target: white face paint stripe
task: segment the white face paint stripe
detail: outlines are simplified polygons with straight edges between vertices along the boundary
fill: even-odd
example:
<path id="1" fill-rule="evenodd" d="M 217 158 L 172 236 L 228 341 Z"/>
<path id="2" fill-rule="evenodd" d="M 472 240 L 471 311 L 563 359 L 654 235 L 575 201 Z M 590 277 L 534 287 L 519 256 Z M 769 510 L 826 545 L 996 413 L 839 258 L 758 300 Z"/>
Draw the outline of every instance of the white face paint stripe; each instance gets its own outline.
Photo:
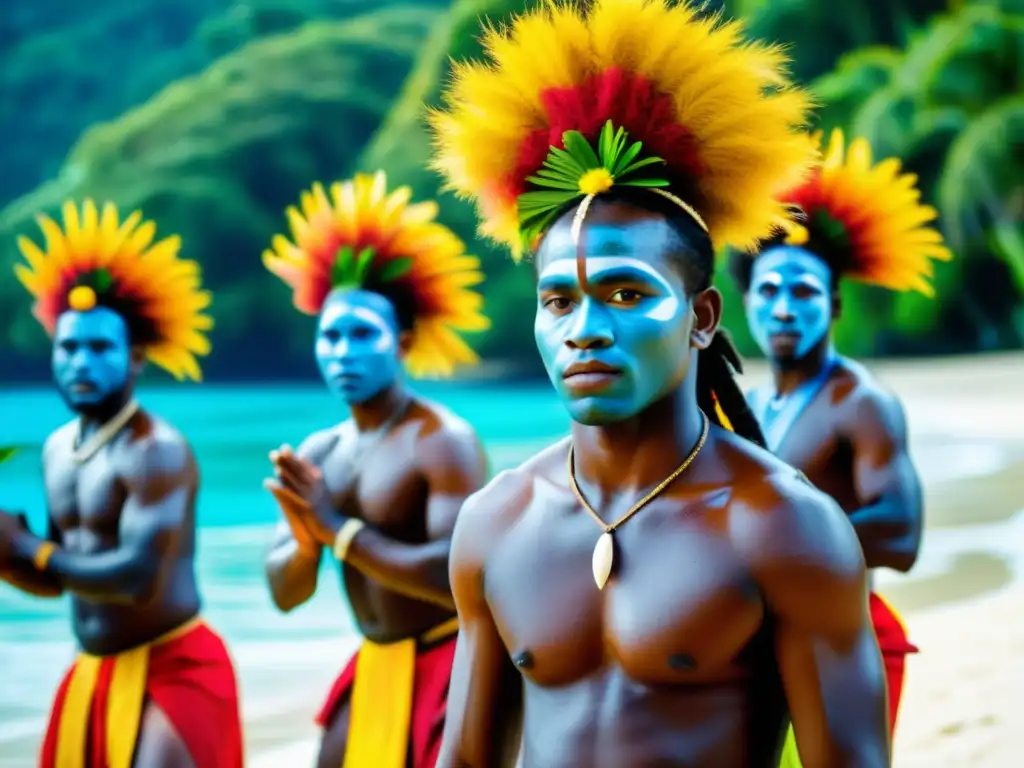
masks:
<path id="1" fill-rule="evenodd" d="M 827 265 L 816 256 L 798 247 L 786 246 L 770 249 L 759 256 L 754 263 L 751 284 L 760 284 L 766 275 L 777 275 L 784 280 L 792 280 L 806 277 L 815 280 L 827 292 L 830 279 L 830 275 Z M 799 277 L 792 275 L 794 271 L 800 273 Z"/>
<path id="2" fill-rule="evenodd" d="M 397 343 L 397 338 L 389 322 L 379 314 L 368 308 L 343 304 L 332 304 L 324 313 L 320 321 L 320 328 L 322 332 L 347 317 L 352 317 L 376 328 L 380 333 L 380 337 L 373 346 L 375 351 L 383 353 L 394 347 Z"/>
<path id="3" fill-rule="evenodd" d="M 783 276 L 779 273 L 775 271 L 766 274 L 756 282 L 757 287 L 768 286 L 781 287 L 784 281 Z"/>
<path id="4" fill-rule="evenodd" d="M 664 277 L 648 264 L 638 259 L 619 257 L 594 257 L 586 259 L 587 273 L 588 280 L 598 280 L 603 272 L 627 268 L 641 272 L 658 285 L 665 295 L 651 302 L 643 315 L 657 321 L 666 322 L 677 316 L 683 298 L 679 293 Z M 564 258 L 553 261 L 541 273 L 538 280 L 543 280 L 550 277 L 569 277 L 575 279 L 577 275 L 577 265 L 574 259 Z"/>
<path id="5" fill-rule="evenodd" d="M 656 282 L 667 292 L 673 292 L 672 286 L 666 281 L 662 275 L 645 262 L 637 259 L 618 257 L 587 257 L 586 262 L 588 279 L 597 279 L 602 272 L 610 271 L 614 269 L 629 268 L 642 272 Z M 567 258 L 561 258 L 553 261 L 542 271 L 538 279 L 542 280 L 548 277 L 558 276 L 563 277 L 576 277 L 576 260 Z"/>
<path id="6" fill-rule="evenodd" d="M 823 293 L 827 291 L 827 287 L 817 276 L 809 274 L 805 274 L 792 281 L 796 285 L 800 285 L 805 286 Z M 766 286 L 772 286 L 780 289 L 786 282 L 786 279 L 778 272 L 770 272 L 756 282 L 755 288 L 760 288 Z"/>
<path id="7" fill-rule="evenodd" d="M 813 275 L 805 275 L 797 281 L 797 285 L 803 285 L 817 290 L 824 293 L 827 289 L 823 282 Z"/>
<path id="8" fill-rule="evenodd" d="M 341 319 L 351 316 L 370 324 L 382 330 L 391 330 L 388 322 L 379 314 L 368 308 L 341 304 L 334 304 L 325 311 L 321 321 L 322 326 L 331 325 Z"/>

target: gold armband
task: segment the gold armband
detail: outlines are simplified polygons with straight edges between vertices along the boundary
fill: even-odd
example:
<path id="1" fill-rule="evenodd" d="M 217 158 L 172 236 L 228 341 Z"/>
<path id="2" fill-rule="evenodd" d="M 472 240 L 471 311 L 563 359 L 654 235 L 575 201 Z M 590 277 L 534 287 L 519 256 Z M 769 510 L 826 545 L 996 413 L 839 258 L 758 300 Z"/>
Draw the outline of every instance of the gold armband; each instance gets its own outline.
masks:
<path id="1" fill-rule="evenodd" d="M 32 558 L 33 565 L 37 570 L 41 572 L 45 570 L 52 555 L 57 548 L 53 542 L 47 541 L 43 541 L 36 550 Z"/>
<path id="2" fill-rule="evenodd" d="M 362 529 L 366 527 L 365 523 L 360 519 L 350 518 L 342 525 L 335 538 L 333 546 L 333 554 L 338 561 L 345 562 L 351 544 L 355 537 Z"/>

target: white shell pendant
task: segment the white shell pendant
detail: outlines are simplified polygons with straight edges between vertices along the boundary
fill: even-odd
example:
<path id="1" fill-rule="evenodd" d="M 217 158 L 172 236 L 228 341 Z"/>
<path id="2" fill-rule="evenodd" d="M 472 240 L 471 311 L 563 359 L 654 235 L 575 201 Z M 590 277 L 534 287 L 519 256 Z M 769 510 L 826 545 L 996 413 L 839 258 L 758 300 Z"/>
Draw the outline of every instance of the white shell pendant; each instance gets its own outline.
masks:
<path id="1" fill-rule="evenodd" d="M 612 533 L 607 531 L 598 538 L 592 557 L 592 567 L 594 579 L 599 590 L 604 588 L 612 572 L 614 561 L 614 542 Z"/>

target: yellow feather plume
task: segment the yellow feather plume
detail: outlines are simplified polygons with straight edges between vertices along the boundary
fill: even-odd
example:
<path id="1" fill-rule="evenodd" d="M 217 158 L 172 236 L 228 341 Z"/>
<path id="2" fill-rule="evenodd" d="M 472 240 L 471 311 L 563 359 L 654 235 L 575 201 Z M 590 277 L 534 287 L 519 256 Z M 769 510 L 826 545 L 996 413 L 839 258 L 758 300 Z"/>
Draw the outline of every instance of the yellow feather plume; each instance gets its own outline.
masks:
<path id="1" fill-rule="evenodd" d="M 37 218 L 45 240 L 44 249 L 23 235 L 16 242 L 27 264 L 15 264 L 15 275 L 35 299 L 33 313 L 52 336 L 59 315 L 68 310 L 83 311 L 106 305 L 123 315 L 130 325 L 145 327 L 147 334 L 146 350 L 148 359 L 180 380 L 187 378 L 198 381 L 203 377 L 196 357 L 207 355 L 211 348 L 206 334 L 213 326 L 212 318 L 204 313 L 212 301 L 209 292 L 201 289 L 199 264 L 178 258 L 180 239 L 174 235 L 154 243 L 156 224 L 145 220 L 137 210 L 121 222 L 115 205 L 107 201 L 100 212 L 92 199 L 85 199 L 80 209 L 70 200 L 62 206 L 63 227 L 43 214 Z"/>
<path id="2" fill-rule="evenodd" d="M 367 254 L 366 275 L 372 285 L 385 286 L 390 282 L 402 283 L 413 295 L 416 317 L 405 365 L 412 377 L 451 376 L 456 365 L 477 363 L 477 356 L 458 333 L 487 330 L 490 321 L 481 313 L 483 298 L 473 287 L 484 281 L 478 258 L 466 254 L 463 242 L 450 230 L 436 221 L 436 202 L 410 203 L 412 192 L 407 186 L 388 191 L 384 172 L 357 175 L 351 180 L 332 184 L 328 191 L 319 183 L 300 196 L 300 208 L 291 207 L 286 212 L 292 240 L 278 234 L 263 255 L 264 266 L 292 288 L 295 307 L 308 315 L 318 315 L 326 298 L 338 284 L 338 253 Z M 399 267 L 395 277 L 386 277 L 390 269 Z"/>
<path id="3" fill-rule="evenodd" d="M 659 0 L 596 0 L 586 3 L 552 2 L 512 20 L 508 28 L 485 27 L 483 41 L 488 60 L 481 63 L 457 63 L 444 97 L 444 108 L 429 115 L 437 150 L 433 163 L 458 195 L 474 200 L 481 218 L 480 233 L 508 246 L 517 260 L 522 254 L 516 200 L 542 162 L 523 147 L 536 143 L 562 145 L 556 128 L 578 130 L 592 143 L 601 125 L 609 119 L 652 152 L 660 131 L 677 129 L 689 136 L 689 158 L 658 153 L 671 171 L 684 164 L 695 170 L 683 182 L 694 190 L 673 191 L 700 212 L 716 245 L 752 249 L 785 215 L 776 193 L 799 182 L 815 159 L 803 130 L 811 104 L 808 94 L 792 85 L 785 70 L 786 58 L 779 47 L 744 40 L 740 23 L 701 16 L 698 7 Z M 622 88 L 618 99 L 601 99 L 586 90 L 611 73 L 625 73 L 669 106 L 654 118 L 626 105 L 630 88 Z M 573 88 L 582 92 L 575 116 L 588 125 L 564 125 L 574 117 L 556 113 L 553 100 Z"/>
<path id="4" fill-rule="evenodd" d="M 822 164 L 807 181 L 783 196 L 783 201 L 800 209 L 804 217 L 798 242 L 787 238 L 829 262 L 834 272 L 859 281 L 898 291 L 914 290 L 928 296 L 935 295 L 929 279 L 933 276 L 933 260 L 948 261 L 954 256 L 943 243 L 942 234 L 932 225 L 938 214 L 933 207 L 922 204 L 914 175 L 902 172 L 899 159 L 889 158 L 873 164 L 870 146 L 864 138 L 855 138 L 846 148 L 842 130 L 832 131 Z M 816 133 L 815 141 L 820 146 L 822 136 Z"/>

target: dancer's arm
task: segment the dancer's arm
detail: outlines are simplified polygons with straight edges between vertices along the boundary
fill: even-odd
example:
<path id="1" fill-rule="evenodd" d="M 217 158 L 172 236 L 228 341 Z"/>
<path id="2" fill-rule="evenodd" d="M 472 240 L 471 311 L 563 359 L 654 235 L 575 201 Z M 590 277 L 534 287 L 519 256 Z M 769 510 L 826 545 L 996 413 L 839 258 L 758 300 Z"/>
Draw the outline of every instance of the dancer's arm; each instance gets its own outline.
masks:
<path id="1" fill-rule="evenodd" d="M 855 415 L 846 432 L 853 450 L 854 464 L 854 486 L 862 507 L 851 514 L 850 519 L 858 535 L 869 568 L 886 567 L 907 573 L 917 559 L 923 531 L 923 497 L 920 479 L 909 455 L 905 417 L 898 401 L 888 393 L 874 391 L 860 396 L 853 411 Z"/>

